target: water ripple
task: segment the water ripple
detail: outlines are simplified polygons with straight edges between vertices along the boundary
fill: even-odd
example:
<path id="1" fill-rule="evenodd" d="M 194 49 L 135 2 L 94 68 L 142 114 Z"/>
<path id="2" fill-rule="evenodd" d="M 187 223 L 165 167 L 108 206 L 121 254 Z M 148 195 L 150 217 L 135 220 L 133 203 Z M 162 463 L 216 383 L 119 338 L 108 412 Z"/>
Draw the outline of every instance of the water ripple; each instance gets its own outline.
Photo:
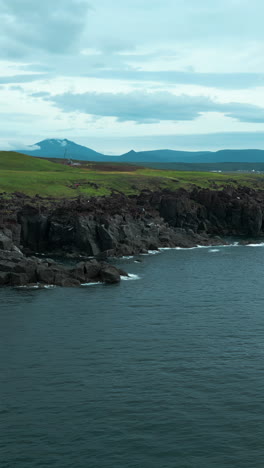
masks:
<path id="1" fill-rule="evenodd" d="M 123 281 L 118 286 L 71 289 L 28 290 L 1 289 L 0 329 L 1 375 L 0 423 L 1 435 L 0 448 L 2 468 L 37 468 L 42 467 L 73 468 L 198 468 L 262 468 L 263 464 L 264 342 L 264 305 L 263 272 L 264 249 L 220 246 L 216 249 L 166 250 L 159 255 L 143 256 L 139 263 L 126 259 L 121 259 L 122 267 L 130 272 L 137 281 Z"/>

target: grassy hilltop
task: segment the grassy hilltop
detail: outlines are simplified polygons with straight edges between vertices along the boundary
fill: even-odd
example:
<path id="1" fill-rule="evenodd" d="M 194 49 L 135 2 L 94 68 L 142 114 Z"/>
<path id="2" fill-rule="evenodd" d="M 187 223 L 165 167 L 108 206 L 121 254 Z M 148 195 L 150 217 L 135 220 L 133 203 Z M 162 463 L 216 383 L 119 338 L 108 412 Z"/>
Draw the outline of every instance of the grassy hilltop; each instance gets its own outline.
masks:
<path id="1" fill-rule="evenodd" d="M 242 185 L 254 188 L 264 189 L 264 174 L 245 173 L 241 174 L 235 173 L 219 173 L 192 171 L 166 170 L 142 167 L 119 163 L 86 163 L 72 167 L 47 160 L 12 152 L 0 151 L 0 192 L 10 193 L 19 191 L 31 196 L 38 194 L 42 196 L 63 197 L 74 197 L 79 195 L 96 196 L 108 195 L 114 190 L 120 191 L 126 194 L 137 194 L 143 189 L 157 190 L 167 188 L 173 190 L 183 187 L 187 189 L 194 185 L 216 189 L 228 184 L 236 186 Z"/>

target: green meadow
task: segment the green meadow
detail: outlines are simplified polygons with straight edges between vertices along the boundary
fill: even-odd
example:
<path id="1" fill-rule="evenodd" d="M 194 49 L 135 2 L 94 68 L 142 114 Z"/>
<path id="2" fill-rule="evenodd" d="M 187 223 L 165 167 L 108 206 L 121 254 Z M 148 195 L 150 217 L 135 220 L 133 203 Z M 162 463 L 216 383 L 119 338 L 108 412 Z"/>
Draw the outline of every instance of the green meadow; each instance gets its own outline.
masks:
<path id="1" fill-rule="evenodd" d="M 195 186 L 214 189 L 219 189 L 227 185 L 237 186 L 241 185 L 255 188 L 264 189 L 264 175 L 251 173 L 219 173 L 195 171 L 166 170 L 127 165 L 120 163 L 86 163 L 72 167 L 60 163 L 12 152 L 2 152 L 0 154 L 0 192 L 12 193 L 18 191 L 31 196 L 38 194 L 42 196 L 61 197 L 75 197 L 79 195 L 94 196 L 101 196 L 111 194 L 113 190 L 129 194 L 138 194 L 142 189 L 157 190 L 166 188 L 175 190 L 181 187 L 190 189 Z"/>

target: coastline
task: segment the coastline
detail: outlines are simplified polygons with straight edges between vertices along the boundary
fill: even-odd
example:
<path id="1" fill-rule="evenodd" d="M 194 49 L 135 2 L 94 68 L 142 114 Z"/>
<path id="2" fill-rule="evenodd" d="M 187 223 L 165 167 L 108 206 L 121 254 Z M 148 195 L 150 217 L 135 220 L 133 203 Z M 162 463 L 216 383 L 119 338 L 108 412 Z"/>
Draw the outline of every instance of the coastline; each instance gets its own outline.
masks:
<path id="1" fill-rule="evenodd" d="M 56 199 L 36 197 L 31 198 L 19 193 L 14 194 L 10 197 L 0 194 L 0 286 L 21 286 L 28 284 L 54 285 L 75 287 L 94 282 L 118 283 L 126 273 L 118 270 L 111 263 L 111 258 L 118 258 L 154 254 L 166 249 L 184 249 L 205 248 L 223 245 L 228 246 L 234 238 L 239 238 L 241 244 L 259 245 L 264 237 L 264 195 L 262 191 L 255 191 L 241 187 L 237 189 L 227 187 L 220 191 L 195 188 L 191 191 L 179 190 L 171 193 L 167 190 L 156 192 L 143 191 L 139 196 L 126 196 L 122 194 L 114 194 L 109 197 L 66 199 Z"/>

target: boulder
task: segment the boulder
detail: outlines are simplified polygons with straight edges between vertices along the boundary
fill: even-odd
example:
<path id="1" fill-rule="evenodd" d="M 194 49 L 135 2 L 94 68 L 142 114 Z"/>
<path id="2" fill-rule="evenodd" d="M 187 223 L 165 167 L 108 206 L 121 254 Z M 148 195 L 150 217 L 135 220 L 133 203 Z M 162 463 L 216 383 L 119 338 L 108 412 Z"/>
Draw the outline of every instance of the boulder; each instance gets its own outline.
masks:
<path id="1" fill-rule="evenodd" d="M 36 272 L 37 282 L 43 283 L 46 284 L 54 284 L 55 279 L 55 275 L 53 270 L 50 268 L 43 265 L 39 265 L 41 266 L 38 266 Z"/>
<path id="2" fill-rule="evenodd" d="M 1 250 L 5 250 L 10 251 L 12 249 L 13 245 L 13 244 L 12 240 L 8 237 L 2 232 L 0 232 L 0 248 Z"/>
<path id="3" fill-rule="evenodd" d="M 27 279 L 27 283 L 33 283 L 37 281 L 37 266 L 35 262 L 30 259 L 24 259 L 17 263 L 15 264 L 15 268 L 13 269 L 14 273 L 25 275 L 26 275 Z"/>
<path id="4" fill-rule="evenodd" d="M 93 260 L 86 262 L 85 261 L 84 269 L 85 275 L 87 279 L 91 279 L 91 280 L 99 277 L 100 275 L 101 268 L 102 268 L 100 263 L 96 260 L 93 259 Z"/>
<path id="5" fill-rule="evenodd" d="M 80 285 L 80 281 L 76 280 L 78 279 L 67 277 L 69 278 L 65 278 L 55 284 L 62 287 L 79 287 Z"/>
<path id="6" fill-rule="evenodd" d="M 121 277 L 122 276 L 128 277 L 129 276 L 127 272 L 124 270 L 120 268 L 117 269 Z"/>
<path id="7" fill-rule="evenodd" d="M 85 263 L 83 262 L 79 262 L 75 267 L 70 270 L 70 276 L 75 279 L 83 283 L 86 281 L 85 268 Z"/>
<path id="8" fill-rule="evenodd" d="M 110 284 L 119 283 L 121 279 L 120 276 L 120 274 L 117 268 L 111 265 L 104 265 L 101 270 L 100 274 L 101 280 L 105 283 Z"/>
<path id="9" fill-rule="evenodd" d="M 9 282 L 10 277 L 10 273 L 8 272 L 4 272 L 0 271 L 0 286 L 3 286 L 8 284 Z"/>
<path id="10" fill-rule="evenodd" d="M 26 273 L 17 273 L 11 272 L 9 276 L 9 285 L 12 286 L 22 286 L 26 285 L 30 283 L 29 279 Z"/>

